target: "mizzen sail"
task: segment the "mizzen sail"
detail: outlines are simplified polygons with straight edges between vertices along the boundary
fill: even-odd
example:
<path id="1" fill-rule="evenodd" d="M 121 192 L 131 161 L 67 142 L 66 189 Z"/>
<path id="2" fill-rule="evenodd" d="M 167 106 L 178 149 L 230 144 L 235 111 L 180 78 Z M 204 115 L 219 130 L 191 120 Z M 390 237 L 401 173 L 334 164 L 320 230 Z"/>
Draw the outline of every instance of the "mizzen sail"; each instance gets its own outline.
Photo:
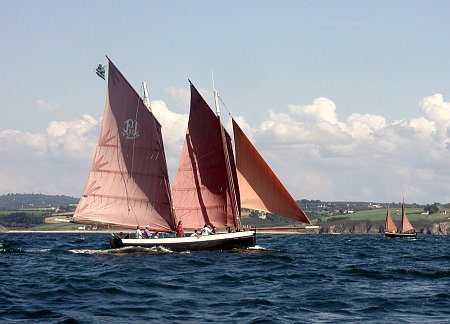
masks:
<path id="1" fill-rule="evenodd" d="M 233 173 L 232 169 L 235 168 L 233 159 L 227 157 L 230 145 L 229 136 L 223 128 L 218 117 L 213 112 L 194 86 L 190 84 L 191 100 L 188 126 L 177 172 L 172 190 L 174 206 L 177 219 L 182 221 L 184 226 L 188 228 L 198 228 L 207 223 L 217 227 L 236 227 L 237 218 L 233 191 L 230 185 L 230 177 Z"/>
<path id="2" fill-rule="evenodd" d="M 175 222 L 172 211 L 167 167 L 160 124 L 144 104 L 140 97 L 112 62 L 109 62 L 108 87 L 105 109 L 100 135 L 91 170 L 81 198 L 74 215 L 74 221 L 81 223 L 88 223 L 102 225 L 114 225 L 127 228 L 150 225 L 152 229 L 160 231 L 171 231 L 175 229 Z"/>
<path id="3" fill-rule="evenodd" d="M 265 211 L 288 218 L 310 224 L 309 219 L 268 165 L 237 124 L 233 118 L 233 127 L 235 144 L 237 172 L 240 192 L 241 207 Z"/>

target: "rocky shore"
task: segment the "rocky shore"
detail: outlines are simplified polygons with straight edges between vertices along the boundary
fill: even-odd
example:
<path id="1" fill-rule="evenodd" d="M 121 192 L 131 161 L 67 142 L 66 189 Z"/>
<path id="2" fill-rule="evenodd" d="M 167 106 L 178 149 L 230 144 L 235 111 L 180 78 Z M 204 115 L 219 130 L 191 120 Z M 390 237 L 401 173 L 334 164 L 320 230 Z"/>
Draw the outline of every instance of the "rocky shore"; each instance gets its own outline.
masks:
<path id="1" fill-rule="evenodd" d="M 295 229 L 268 229 L 258 228 L 258 234 L 339 234 L 380 234 L 384 232 L 384 225 L 367 222 L 357 222 L 352 223 L 325 224 L 320 224 L 319 229 L 307 229 L 303 228 Z M 450 235 L 450 222 L 442 222 L 436 223 L 415 226 L 416 230 L 421 234 L 442 235 Z M 109 233 L 116 232 L 113 230 L 49 230 L 45 231 L 23 230 L 9 230 L 5 228 L 0 228 L 0 232 L 7 233 L 67 233 L 72 234 L 77 233 L 90 234 Z"/>
<path id="2" fill-rule="evenodd" d="M 361 222 L 357 223 L 343 223 L 328 225 L 321 225 L 320 227 L 319 234 L 375 234 L 384 232 L 384 226 L 379 224 L 373 224 L 366 222 Z M 442 222 L 440 223 L 428 224 L 416 227 L 417 232 L 421 234 L 444 235 L 450 235 L 450 222 Z"/>

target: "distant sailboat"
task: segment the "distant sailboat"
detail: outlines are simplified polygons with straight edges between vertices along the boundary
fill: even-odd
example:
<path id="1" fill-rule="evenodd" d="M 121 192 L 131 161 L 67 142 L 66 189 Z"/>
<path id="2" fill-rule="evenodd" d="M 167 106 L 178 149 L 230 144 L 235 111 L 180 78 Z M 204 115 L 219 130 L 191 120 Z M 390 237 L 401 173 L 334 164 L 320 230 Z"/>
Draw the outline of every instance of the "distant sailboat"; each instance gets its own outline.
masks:
<path id="1" fill-rule="evenodd" d="M 174 251 L 212 249 L 224 250 L 239 247 L 255 246 L 256 231 L 241 231 L 240 218 L 241 207 L 262 210 L 310 224 L 307 217 L 244 134 L 233 119 L 233 125 L 236 150 L 236 164 L 233 153 L 231 138 L 221 123 L 219 114 L 215 115 L 192 83 L 189 121 L 178 169 L 172 191 L 170 186 L 160 124 L 136 92 L 111 61 L 109 61 L 108 90 L 101 133 L 89 177 L 74 215 L 74 222 L 132 229 L 143 228 L 148 224 L 152 231 L 175 233 L 177 223 L 181 221 L 186 228 L 196 229 L 207 225 L 218 228 L 227 228 L 229 232 L 205 236 L 181 237 L 169 237 L 153 239 L 137 239 L 114 235 L 110 241 L 112 247 L 133 246 L 163 246 Z"/>
<path id="2" fill-rule="evenodd" d="M 394 237 L 409 238 L 418 236 L 413 227 L 409 221 L 406 215 L 405 207 L 403 201 L 402 206 L 402 222 L 400 232 L 391 217 L 389 207 L 387 208 L 385 226 L 385 237 Z"/>

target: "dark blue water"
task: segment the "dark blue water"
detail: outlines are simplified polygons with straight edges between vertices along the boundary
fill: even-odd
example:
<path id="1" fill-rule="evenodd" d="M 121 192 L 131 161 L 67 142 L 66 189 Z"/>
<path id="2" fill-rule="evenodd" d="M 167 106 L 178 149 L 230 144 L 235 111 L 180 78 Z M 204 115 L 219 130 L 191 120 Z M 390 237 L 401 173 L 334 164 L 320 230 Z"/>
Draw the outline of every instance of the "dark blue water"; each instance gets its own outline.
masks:
<path id="1" fill-rule="evenodd" d="M 362 322 L 384 323 L 401 322 L 450 323 L 450 237 L 436 236 L 422 236 L 415 240 L 386 239 L 377 235 L 258 235 L 258 245 L 262 249 L 225 252 L 166 253 L 143 249 L 112 251 L 108 249 L 107 234 L 0 234 L 0 322 L 100 323 L 113 322 L 227 323 Z"/>

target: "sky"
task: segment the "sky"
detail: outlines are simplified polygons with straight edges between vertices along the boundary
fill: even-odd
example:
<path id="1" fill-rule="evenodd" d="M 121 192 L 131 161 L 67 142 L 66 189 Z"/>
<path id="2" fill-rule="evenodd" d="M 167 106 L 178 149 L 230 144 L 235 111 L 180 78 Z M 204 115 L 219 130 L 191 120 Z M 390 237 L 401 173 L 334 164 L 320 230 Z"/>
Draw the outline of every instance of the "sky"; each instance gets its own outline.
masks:
<path id="1" fill-rule="evenodd" d="M 95 75 L 94 69 L 99 63 L 106 64 L 107 54 L 138 92 L 143 79 L 148 83 L 154 113 L 162 124 L 170 175 L 173 180 L 176 171 L 189 109 L 189 79 L 212 104 L 212 70 L 216 87 L 225 105 L 221 110 L 237 118 L 241 126 L 295 199 L 389 202 L 450 203 L 450 1 L 287 1 L 190 1 L 46 1 L 20 1 L 0 0 L 0 193 L 37 193 L 80 196 L 92 162 L 105 103 L 106 83 Z M 223 118 L 225 125 L 230 128 L 229 118 Z"/>

